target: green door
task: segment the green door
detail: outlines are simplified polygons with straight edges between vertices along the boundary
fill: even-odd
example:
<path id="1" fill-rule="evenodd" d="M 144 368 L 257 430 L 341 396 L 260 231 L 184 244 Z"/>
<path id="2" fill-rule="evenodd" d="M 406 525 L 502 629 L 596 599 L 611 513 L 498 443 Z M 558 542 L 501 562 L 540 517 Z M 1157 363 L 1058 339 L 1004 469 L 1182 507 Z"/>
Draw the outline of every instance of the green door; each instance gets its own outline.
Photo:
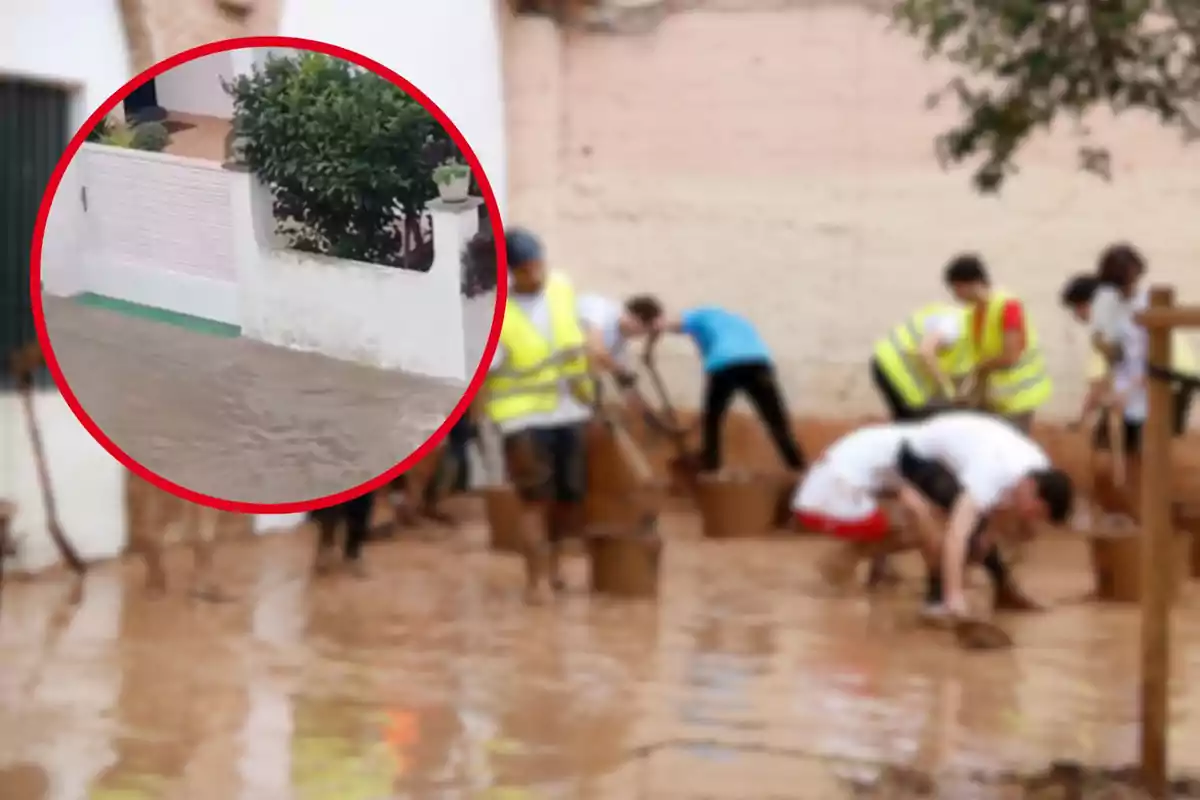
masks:
<path id="1" fill-rule="evenodd" d="M 2 359 L 0 387 L 10 388 L 12 383 L 7 360 L 14 349 L 36 338 L 29 287 L 31 242 L 41 199 L 57 162 L 64 151 L 68 138 L 69 91 L 56 86 L 0 77 L 0 355 Z M 42 374 L 38 381 L 49 383 L 48 376 Z"/>

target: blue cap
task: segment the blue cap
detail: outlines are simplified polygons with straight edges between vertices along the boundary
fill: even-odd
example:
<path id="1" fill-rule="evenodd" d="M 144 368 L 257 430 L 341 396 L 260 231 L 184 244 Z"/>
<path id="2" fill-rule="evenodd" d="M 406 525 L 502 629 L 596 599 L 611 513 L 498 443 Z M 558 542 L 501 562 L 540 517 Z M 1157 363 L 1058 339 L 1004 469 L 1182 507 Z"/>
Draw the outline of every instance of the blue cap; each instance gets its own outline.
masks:
<path id="1" fill-rule="evenodd" d="M 506 250 L 509 268 L 518 268 L 528 263 L 541 260 L 543 256 L 543 248 L 540 240 L 533 233 L 523 229 L 517 228 L 506 231 Z"/>

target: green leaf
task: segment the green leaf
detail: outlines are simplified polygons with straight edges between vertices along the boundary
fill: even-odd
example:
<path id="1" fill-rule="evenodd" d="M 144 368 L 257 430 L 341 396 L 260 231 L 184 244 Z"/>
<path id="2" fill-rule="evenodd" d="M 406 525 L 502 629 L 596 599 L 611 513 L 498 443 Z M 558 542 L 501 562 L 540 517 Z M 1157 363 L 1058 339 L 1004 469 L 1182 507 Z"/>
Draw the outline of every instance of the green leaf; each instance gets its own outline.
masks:
<path id="1" fill-rule="evenodd" d="M 1080 121 L 1093 112 L 1137 110 L 1154 114 L 1164 126 L 1178 129 L 1186 135 L 1199 134 L 1194 99 L 1200 95 L 1200 59 L 1196 58 L 1200 24 L 1200 3 L 1175 0 L 937 0 L 899 0 L 894 9 L 894 23 L 921 42 L 928 57 L 944 59 L 959 67 L 958 79 L 936 97 L 952 96 L 958 101 L 960 121 L 936 140 L 938 155 L 946 167 L 967 163 L 974 165 L 973 183 L 981 192 L 997 192 L 1015 172 L 1016 159 L 1038 132 L 1049 128 L 1061 114 Z M 1108 178 L 1107 151 L 1082 142 L 1080 167 Z"/>
<path id="2" fill-rule="evenodd" d="M 272 189 L 277 219 L 290 221 L 280 229 L 292 247 L 350 259 L 398 265 L 405 261 L 405 217 L 397 217 L 395 209 L 402 208 L 407 219 L 420 218 L 428 201 L 437 195 L 432 171 L 446 159 L 460 157 L 447 132 L 415 100 L 384 79 L 340 60 L 310 52 L 294 58 L 274 58 L 226 85 L 234 103 L 234 123 L 242 139 L 245 164 Z"/>

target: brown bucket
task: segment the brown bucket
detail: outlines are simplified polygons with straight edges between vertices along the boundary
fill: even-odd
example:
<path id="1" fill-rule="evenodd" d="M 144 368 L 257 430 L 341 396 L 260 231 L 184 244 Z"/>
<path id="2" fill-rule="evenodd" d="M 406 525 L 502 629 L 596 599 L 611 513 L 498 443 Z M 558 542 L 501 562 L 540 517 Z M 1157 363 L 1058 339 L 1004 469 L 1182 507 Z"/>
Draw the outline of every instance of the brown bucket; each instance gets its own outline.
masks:
<path id="1" fill-rule="evenodd" d="M 1172 506 L 1172 523 L 1178 531 L 1190 538 L 1191 542 L 1189 559 L 1190 563 L 1189 575 L 1193 578 L 1200 578 L 1200 496 L 1193 501 L 1175 502 Z"/>
<path id="2" fill-rule="evenodd" d="M 592 591 L 599 594 L 625 598 L 651 598 L 657 596 L 663 543 L 653 528 L 616 526 L 596 529 L 590 532 L 587 539 Z"/>
<path id="3" fill-rule="evenodd" d="M 524 551 L 524 541 L 521 530 L 523 507 L 514 488 L 510 486 L 494 486 L 482 489 L 481 493 L 484 498 L 489 532 L 489 545 L 493 551 L 509 553 L 520 553 Z"/>
<path id="4" fill-rule="evenodd" d="M 1145 537 L 1140 527 L 1127 531 L 1089 535 L 1089 541 L 1097 598 L 1103 601 L 1126 603 L 1136 603 L 1142 599 L 1142 551 Z M 1166 578 L 1171 581 L 1172 598 L 1176 597 L 1188 571 L 1192 537 L 1178 532 L 1173 538 L 1175 549 L 1172 560 L 1172 572 Z"/>
<path id="5" fill-rule="evenodd" d="M 705 537 L 717 539 L 760 537 L 775 531 L 787 523 L 790 496 L 797 479 L 793 473 L 778 474 L 738 473 L 731 472 L 723 474 L 705 474 L 698 479 L 696 497 Z"/>
<path id="6" fill-rule="evenodd" d="M 588 488 L 584 503 L 586 525 L 590 528 L 633 526 L 640 524 L 648 512 L 655 512 L 662 506 L 666 489 L 660 480 L 653 479 L 649 482 L 639 479 L 637 471 L 628 461 L 611 430 L 602 422 L 594 422 L 588 427 L 587 480 Z"/>
<path id="7" fill-rule="evenodd" d="M 1141 474 L 1139 460 L 1131 457 L 1126 460 L 1124 481 L 1119 485 L 1115 481 L 1112 457 L 1104 453 L 1096 453 L 1092 465 L 1092 497 L 1097 507 L 1107 513 L 1125 515 L 1139 520 L 1141 511 Z"/>

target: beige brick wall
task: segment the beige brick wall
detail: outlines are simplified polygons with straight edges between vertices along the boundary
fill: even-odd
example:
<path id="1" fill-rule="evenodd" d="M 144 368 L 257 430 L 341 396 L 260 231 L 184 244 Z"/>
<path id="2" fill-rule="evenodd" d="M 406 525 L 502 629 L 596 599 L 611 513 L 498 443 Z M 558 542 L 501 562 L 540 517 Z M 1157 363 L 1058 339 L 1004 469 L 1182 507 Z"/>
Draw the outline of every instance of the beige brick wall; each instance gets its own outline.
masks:
<path id="1" fill-rule="evenodd" d="M 544 228 L 556 263 L 588 288 L 612 294 L 655 291 L 673 305 L 720 303 L 753 317 L 774 348 L 795 410 L 843 417 L 876 409 L 865 366 L 873 340 L 916 306 L 941 297 L 940 269 L 955 251 L 968 248 L 984 253 L 998 282 L 1024 296 L 1045 340 L 1058 389 L 1051 410 L 1070 412 L 1080 395 L 1080 334 L 1056 307 L 1057 290 L 1068 273 L 1091 268 L 1098 250 L 1112 239 L 1131 238 L 1148 253 L 1154 278 L 1176 282 L 1180 297 L 1200 302 L 1200 227 L 1194 218 L 1200 193 L 1200 150 L 1188 151 L 1147 119 L 1093 120 L 1095 133 L 1116 152 L 1117 179 L 1110 185 L 1074 171 L 1074 142 L 1065 130 L 1036 143 L 1022 161 L 1022 171 L 1000 199 L 974 195 L 965 172 L 943 173 L 932 156 L 932 137 L 954 118 L 952 109 L 926 111 L 923 100 L 949 73 L 923 62 L 913 42 L 886 29 L 886 21 L 854 7 L 736 13 L 692 12 L 671 16 L 652 38 L 575 36 L 562 45 L 544 20 L 519 20 L 508 29 L 512 220 Z M 689 347 L 681 343 L 663 356 L 664 369 L 681 402 L 698 396 L 701 377 Z"/>

